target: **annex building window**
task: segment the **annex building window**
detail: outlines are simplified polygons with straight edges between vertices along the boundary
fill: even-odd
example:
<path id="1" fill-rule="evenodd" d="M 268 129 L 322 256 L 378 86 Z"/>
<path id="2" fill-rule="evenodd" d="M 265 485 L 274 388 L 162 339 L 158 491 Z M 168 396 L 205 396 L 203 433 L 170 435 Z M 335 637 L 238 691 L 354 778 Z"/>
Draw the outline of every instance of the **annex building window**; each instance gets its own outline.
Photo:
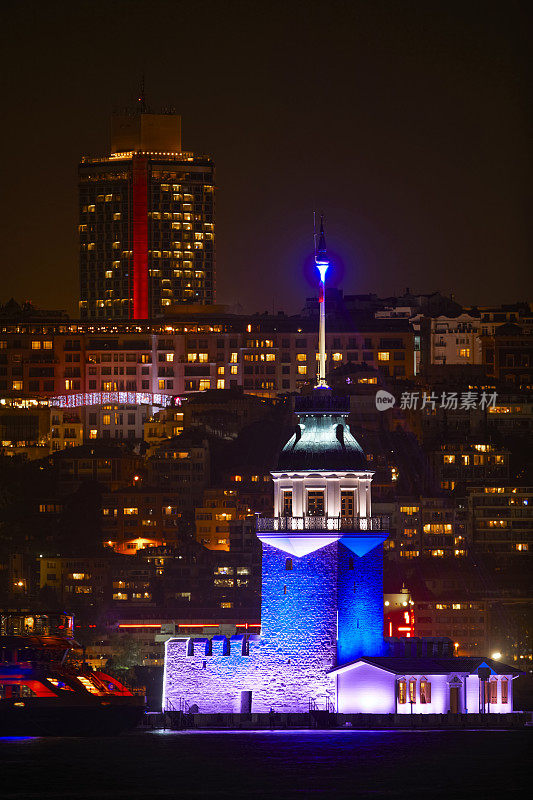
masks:
<path id="1" fill-rule="evenodd" d="M 420 682 L 420 700 L 421 704 L 427 704 L 431 703 L 431 684 L 426 678 L 422 678 Z"/>
<path id="2" fill-rule="evenodd" d="M 407 687 L 406 680 L 404 679 L 399 681 L 398 680 L 397 689 L 397 698 L 399 704 L 405 704 L 407 697 Z"/>
<path id="3" fill-rule="evenodd" d="M 508 704 L 508 696 L 509 698 L 508 691 L 508 681 L 505 677 L 501 682 L 501 703 L 504 704 Z"/>

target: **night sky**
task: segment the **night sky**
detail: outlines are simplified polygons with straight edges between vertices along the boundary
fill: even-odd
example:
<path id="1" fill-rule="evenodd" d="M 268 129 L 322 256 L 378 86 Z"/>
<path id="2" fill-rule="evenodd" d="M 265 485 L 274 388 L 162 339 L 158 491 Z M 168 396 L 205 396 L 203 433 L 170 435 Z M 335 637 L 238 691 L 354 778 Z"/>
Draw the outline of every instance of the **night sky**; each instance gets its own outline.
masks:
<path id="1" fill-rule="evenodd" d="M 261 3 L 142 0 L 39 2 L 28 1 L 4 7 L 2 23 L 2 284 L 0 302 L 12 296 L 76 314 L 78 295 L 77 228 L 77 164 L 82 154 L 105 155 L 109 152 L 109 117 L 113 109 L 133 104 L 143 71 L 150 106 L 172 105 L 182 115 L 183 149 L 213 155 L 217 169 L 217 300 L 223 303 L 241 303 L 246 311 L 282 309 L 295 313 L 313 290 L 303 271 L 312 249 L 312 212 L 316 209 L 326 214 L 328 244 L 337 257 L 336 282 L 348 293 L 375 292 L 383 296 L 404 290 L 453 292 L 460 302 L 486 304 L 531 299 L 529 96 L 527 62 L 530 37 L 525 2 L 447 2 L 392 0 Z"/>

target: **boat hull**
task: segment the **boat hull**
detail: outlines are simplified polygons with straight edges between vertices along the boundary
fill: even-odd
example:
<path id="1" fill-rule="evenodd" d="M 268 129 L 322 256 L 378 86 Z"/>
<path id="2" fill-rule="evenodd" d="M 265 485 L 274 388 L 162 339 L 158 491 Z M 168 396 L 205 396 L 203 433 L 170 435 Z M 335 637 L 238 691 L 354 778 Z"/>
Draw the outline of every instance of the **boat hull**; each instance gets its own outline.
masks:
<path id="1" fill-rule="evenodd" d="M 4 702 L 0 703 L 0 736 L 113 736 L 135 728 L 140 721 L 144 712 L 144 706 L 139 697 L 139 702 L 131 703 L 114 703 L 86 705 L 66 705 L 27 701 L 22 706 Z"/>

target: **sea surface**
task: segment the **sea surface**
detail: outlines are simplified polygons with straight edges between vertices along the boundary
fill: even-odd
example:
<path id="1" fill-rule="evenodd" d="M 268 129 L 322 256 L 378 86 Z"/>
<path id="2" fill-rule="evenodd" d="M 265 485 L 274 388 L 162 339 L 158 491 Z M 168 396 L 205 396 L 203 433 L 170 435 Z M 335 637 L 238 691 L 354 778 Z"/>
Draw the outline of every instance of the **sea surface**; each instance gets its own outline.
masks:
<path id="1" fill-rule="evenodd" d="M 118 737 L 87 738 L 0 738 L 0 797 L 4 800 L 25 798 L 81 800 L 107 798 L 114 800 L 146 798 L 330 798 L 427 798 L 499 800 L 529 796 L 532 729 L 517 731 L 365 731 L 169 732 L 165 731 L 135 732 Z"/>

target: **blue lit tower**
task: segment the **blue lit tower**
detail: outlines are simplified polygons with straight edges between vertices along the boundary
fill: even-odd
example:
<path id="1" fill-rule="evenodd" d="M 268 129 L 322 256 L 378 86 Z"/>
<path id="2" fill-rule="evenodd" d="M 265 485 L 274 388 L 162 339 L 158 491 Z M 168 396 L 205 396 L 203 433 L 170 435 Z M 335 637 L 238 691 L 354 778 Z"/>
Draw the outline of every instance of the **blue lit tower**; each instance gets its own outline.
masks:
<path id="1" fill-rule="evenodd" d="M 371 481 L 374 473 L 368 469 L 363 452 L 348 428 L 349 400 L 335 397 L 327 386 L 325 374 L 325 340 L 324 285 L 328 262 L 322 223 L 315 259 L 321 277 L 320 298 L 319 373 L 313 395 L 297 398 L 295 408 L 297 423 L 294 433 L 281 452 L 276 470 L 272 472 L 274 487 L 274 517 L 258 519 L 258 537 L 263 542 L 262 637 L 267 648 L 276 647 L 278 658 L 288 661 L 291 655 L 308 653 L 321 663 L 309 664 L 309 670 L 318 671 L 347 663 L 362 655 L 384 655 L 383 626 L 383 568 L 382 545 L 387 536 L 384 520 L 371 515 Z"/>

